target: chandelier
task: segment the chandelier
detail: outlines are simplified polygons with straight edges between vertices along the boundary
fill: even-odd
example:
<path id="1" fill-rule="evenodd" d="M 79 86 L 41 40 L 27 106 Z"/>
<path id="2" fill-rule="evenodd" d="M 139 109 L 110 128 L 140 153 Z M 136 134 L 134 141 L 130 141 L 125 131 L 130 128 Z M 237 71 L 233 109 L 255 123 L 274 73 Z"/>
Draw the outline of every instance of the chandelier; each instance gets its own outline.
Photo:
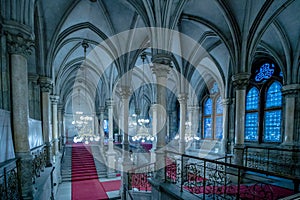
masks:
<path id="1" fill-rule="evenodd" d="M 196 141 L 200 140 L 200 137 L 196 136 L 192 133 L 191 126 L 192 128 L 192 123 L 190 121 L 186 121 L 188 122 L 185 122 L 185 141 L 188 142 L 195 140 L 198 140 Z M 179 139 L 179 135 L 177 134 L 175 137 L 175 139 Z"/>
<path id="2" fill-rule="evenodd" d="M 149 128 L 146 126 L 148 125 L 150 121 L 148 118 L 144 117 L 140 117 L 137 121 L 140 127 L 138 130 L 136 135 L 132 137 L 132 140 L 135 141 L 140 141 L 144 143 L 144 142 L 149 141 L 154 141 L 154 137 L 149 133 Z M 145 75 L 144 70 L 144 63 L 146 58 L 146 54 L 144 51 L 141 55 L 141 57 L 143 65 L 142 64 L 143 76 L 142 76 L 143 78 L 143 97 L 145 93 L 144 90 L 145 85 L 144 84 L 145 83 L 144 76 Z M 141 99 L 143 104 L 144 104 L 144 100 L 142 99 Z M 144 105 L 141 106 L 144 108 Z"/>
<path id="3" fill-rule="evenodd" d="M 94 141 L 98 142 L 100 139 L 99 135 L 94 134 L 92 128 L 91 129 L 93 118 L 93 117 L 87 115 L 83 115 L 85 114 L 81 111 L 77 111 L 75 113 L 74 119 L 75 118 L 72 122 L 78 133 L 78 135 L 74 137 L 73 142 L 74 140 L 74 143 L 82 142 L 86 144 L 90 144 L 89 143 Z M 89 46 L 87 42 L 85 41 L 82 42 L 82 46 L 84 49 L 84 58 L 86 58 L 86 50 Z M 84 84 L 86 84 L 86 74 L 84 64 L 81 68 L 83 71 L 84 69 Z M 78 99 L 79 97 L 78 104 L 78 109 L 80 110 L 80 89 L 78 89 Z"/>

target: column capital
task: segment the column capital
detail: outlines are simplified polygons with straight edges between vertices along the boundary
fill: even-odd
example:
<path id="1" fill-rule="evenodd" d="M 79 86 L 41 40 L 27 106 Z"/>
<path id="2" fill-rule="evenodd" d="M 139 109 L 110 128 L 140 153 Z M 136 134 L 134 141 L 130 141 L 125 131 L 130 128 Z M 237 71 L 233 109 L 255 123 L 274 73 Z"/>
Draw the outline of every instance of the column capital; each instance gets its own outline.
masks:
<path id="1" fill-rule="evenodd" d="M 48 77 L 40 77 L 39 80 L 40 85 L 42 92 L 47 92 L 49 93 L 53 87 L 52 82 L 52 80 Z"/>
<path id="2" fill-rule="evenodd" d="M 185 93 L 181 93 L 177 95 L 179 96 L 177 98 L 180 104 L 186 104 L 188 99 L 188 95 Z"/>
<path id="3" fill-rule="evenodd" d="M 169 65 L 158 63 L 152 63 L 155 64 L 151 67 L 150 67 L 152 71 L 156 76 L 158 78 L 160 77 L 167 78 L 167 76 L 169 73 L 171 69 Z"/>
<path id="4" fill-rule="evenodd" d="M 297 95 L 300 91 L 300 84 L 291 84 L 287 85 L 284 85 L 282 88 L 282 93 L 284 96 L 291 97 L 296 97 Z"/>
<path id="5" fill-rule="evenodd" d="M 57 105 L 59 100 L 59 96 L 57 95 L 52 95 L 51 94 L 50 99 L 52 103 L 52 104 Z"/>
<path id="6" fill-rule="evenodd" d="M 233 103 L 233 100 L 230 98 L 224 98 L 226 99 L 222 99 L 222 105 L 229 105 Z"/>
<path id="7" fill-rule="evenodd" d="M 247 86 L 249 82 L 250 74 L 248 73 L 239 73 L 232 76 L 232 78 L 233 86 L 238 90 L 242 90 L 246 89 Z"/>
<path id="8" fill-rule="evenodd" d="M 63 112 L 64 110 L 64 105 L 61 103 L 59 103 L 58 106 L 58 110 L 59 112 Z"/>
<path id="9" fill-rule="evenodd" d="M 161 53 L 159 53 L 152 56 L 152 63 L 157 64 L 168 65 L 169 67 L 172 59 L 172 56 L 169 54 Z"/>
<path id="10" fill-rule="evenodd" d="M 115 105 L 115 101 L 112 99 L 107 99 L 106 102 L 106 106 L 109 107 L 113 107 Z"/>
<path id="11" fill-rule="evenodd" d="M 105 113 L 105 109 L 106 111 L 105 106 L 100 106 L 99 109 L 100 114 L 103 113 Z"/>
<path id="12" fill-rule="evenodd" d="M 39 78 L 39 75 L 37 74 L 28 74 L 28 81 L 30 82 L 37 83 Z"/>
<path id="13" fill-rule="evenodd" d="M 120 88 L 119 93 L 122 99 L 128 99 L 131 95 L 132 93 L 129 86 L 120 86 Z"/>
<path id="14" fill-rule="evenodd" d="M 9 32 L 4 33 L 6 34 L 8 51 L 11 54 L 17 54 L 22 55 L 26 57 L 30 55 L 31 55 L 32 51 L 33 46 L 34 48 L 34 44 L 33 40 L 24 37 L 23 34 L 19 33 L 17 34 L 13 34 Z"/>

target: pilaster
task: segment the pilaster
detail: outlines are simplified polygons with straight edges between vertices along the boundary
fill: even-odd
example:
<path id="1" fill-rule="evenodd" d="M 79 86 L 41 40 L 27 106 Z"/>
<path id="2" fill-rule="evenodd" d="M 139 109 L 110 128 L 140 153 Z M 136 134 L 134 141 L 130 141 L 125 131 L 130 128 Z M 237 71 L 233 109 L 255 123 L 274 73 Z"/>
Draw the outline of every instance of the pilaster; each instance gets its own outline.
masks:
<path id="1" fill-rule="evenodd" d="M 57 116 L 58 118 L 58 112 L 57 105 L 59 100 L 59 96 L 55 95 L 51 95 L 50 98 L 52 105 L 52 136 L 53 150 L 53 154 L 56 155 L 59 153 L 58 138 L 58 121 Z"/>

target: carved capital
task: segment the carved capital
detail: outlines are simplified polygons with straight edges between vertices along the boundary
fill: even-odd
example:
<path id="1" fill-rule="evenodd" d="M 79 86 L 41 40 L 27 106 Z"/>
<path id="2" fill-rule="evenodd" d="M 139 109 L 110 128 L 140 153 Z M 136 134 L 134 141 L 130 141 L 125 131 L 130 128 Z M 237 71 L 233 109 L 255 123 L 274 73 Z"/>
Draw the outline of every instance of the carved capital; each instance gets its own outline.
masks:
<path id="1" fill-rule="evenodd" d="M 180 104 L 186 104 L 188 99 L 188 95 L 184 93 L 182 93 L 178 95 L 178 100 Z"/>
<path id="2" fill-rule="evenodd" d="M 112 99 L 108 99 L 106 102 L 106 106 L 109 108 L 111 108 L 115 105 L 115 101 Z"/>
<path id="3" fill-rule="evenodd" d="M 119 92 L 120 95 L 122 99 L 127 99 L 131 96 L 131 92 L 130 87 L 126 86 L 121 86 Z"/>
<path id="4" fill-rule="evenodd" d="M 156 54 L 152 56 L 152 63 L 165 65 L 170 66 L 171 61 L 172 59 L 171 55 L 167 54 Z"/>
<path id="5" fill-rule="evenodd" d="M 299 94 L 300 90 L 300 84 L 290 84 L 288 85 L 284 85 L 282 88 L 282 94 L 287 97 L 295 97 Z"/>
<path id="6" fill-rule="evenodd" d="M 157 78 L 163 77 L 161 78 L 167 78 L 167 76 L 169 73 L 171 69 L 169 65 L 163 64 L 154 63 L 154 64 L 151 68 L 152 72 L 156 75 Z"/>
<path id="7" fill-rule="evenodd" d="M 53 87 L 52 82 L 52 80 L 50 78 L 46 77 L 40 77 L 39 79 L 40 87 L 42 92 L 47 92 L 49 93 Z"/>
<path id="8" fill-rule="evenodd" d="M 64 111 L 64 105 L 60 103 L 59 103 L 57 108 L 59 112 L 63 113 Z"/>
<path id="9" fill-rule="evenodd" d="M 240 74 L 233 75 L 232 78 L 233 86 L 238 90 L 242 90 L 246 89 L 246 86 L 247 88 L 249 82 L 250 74 L 246 73 L 238 73 Z"/>
<path id="10" fill-rule="evenodd" d="M 105 109 L 106 111 L 105 106 L 100 106 L 99 109 L 100 114 L 103 113 L 105 113 Z"/>
<path id="11" fill-rule="evenodd" d="M 52 95 L 51 94 L 50 99 L 53 105 L 54 104 L 58 104 L 59 98 L 60 97 L 56 95 Z"/>
<path id="12" fill-rule="evenodd" d="M 12 34 L 8 32 L 6 32 L 7 44 L 7 48 L 9 53 L 12 54 L 17 54 L 22 55 L 26 57 L 30 55 L 31 55 L 33 47 L 34 47 L 34 42 L 30 39 L 25 38 L 21 33 L 17 34 Z"/>

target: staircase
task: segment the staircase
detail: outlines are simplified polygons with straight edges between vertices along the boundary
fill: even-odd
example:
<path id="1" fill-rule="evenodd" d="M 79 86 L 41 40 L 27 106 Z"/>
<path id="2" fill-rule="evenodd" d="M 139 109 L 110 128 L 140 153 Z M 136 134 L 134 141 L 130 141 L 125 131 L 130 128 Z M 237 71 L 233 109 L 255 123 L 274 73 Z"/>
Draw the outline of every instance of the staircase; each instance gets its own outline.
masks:
<path id="1" fill-rule="evenodd" d="M 70 182 L 72 179 L 72 146 L 70 145 L 66 145 L 64 154 L 63 159 L 61 162 L 61 168 L 62 182 Z M 99 178 L 103 178 L 106 177 L 107 173 L 106 165 L 105 165 L 103 161 L 103 157 L 100 153 L 98 146 L 92 146 L 91 149 L 92 147 L 93 156 L 97 158 L 94 160 L 96 167 L 97 173 Z M 85 172 L 88 172 L 88 169 L 86 169 Z"/>

